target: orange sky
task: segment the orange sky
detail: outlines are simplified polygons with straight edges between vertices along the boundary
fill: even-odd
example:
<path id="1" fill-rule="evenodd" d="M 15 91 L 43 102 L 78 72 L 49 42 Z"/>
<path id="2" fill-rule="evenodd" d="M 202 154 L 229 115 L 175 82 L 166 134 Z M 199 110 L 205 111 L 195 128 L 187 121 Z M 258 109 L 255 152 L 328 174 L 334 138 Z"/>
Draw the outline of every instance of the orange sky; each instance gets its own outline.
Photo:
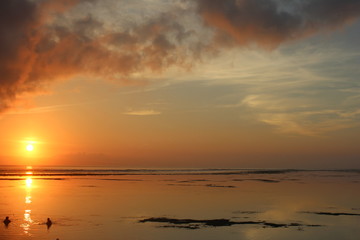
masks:
<path id="1" fill-rule="evenodd" d="M 27 0 L 16 0 L 12 6 L 8 0 L 1 3 L 4 12 L 0 29 L 0 50 L 5 53 L 0 59 L 0 111 L 0 164 L 51 165 L 97 165 L 127 167 L 266 167 L 343 168 L 360 167 L 358 143 L 360 139 L 360 119 L 359 52 L 360 3 L 351 0 L 327 2 L 290 1 L 286 3 L 270 1 L 264 6 L 260 0 L 254 1 L 169 1 L 157 0 L 150 5 L 142 1 L 122 1 L 48 0 L 38 3 Z M 26 151 L 27 142 L 32 142 L 35 151 Z M 343 14 L 333 16 L 335 8 Z"/>

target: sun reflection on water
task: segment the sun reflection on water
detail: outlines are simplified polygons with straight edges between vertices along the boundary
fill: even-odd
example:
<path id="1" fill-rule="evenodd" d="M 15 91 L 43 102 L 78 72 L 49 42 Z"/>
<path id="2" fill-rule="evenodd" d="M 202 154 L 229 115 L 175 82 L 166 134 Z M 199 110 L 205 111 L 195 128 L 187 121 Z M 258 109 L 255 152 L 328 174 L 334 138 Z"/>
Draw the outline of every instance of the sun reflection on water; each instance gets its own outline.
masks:
<path id="1" fill-rule="evenodd" d="M 22 227 L 25 234 L 30 236 L 31 235 L 29 231 L 30 231 L 31 225 L 33 222 L 33 220 L 31 218 L 31 208 L 32 199 L 31 192 L 33 180 L 32 181 L 32 176 L 33 172 L 31 171 L 27 171 L 26 174 L 27 176 L 25 180 L 26 187 L 25 206 L 24 219 L 24 223 L 20 225 Z M 31 167 L 27 167 L 28 170 L 33 168 L 31 168 Z"/>
<path id="2" fill-rule="evenodd" d="M 25 181 L 26 183 L 26 188 L 27 192 L 30 192 L 32 185 L 32 178 L 31 177 L 27 177 Z"/>
<path id="3" fill-rule="evenodd" d="M 26 204 L 28 204 L 32 203 L 31 196 L 26 196 L 25 201 Z"/>

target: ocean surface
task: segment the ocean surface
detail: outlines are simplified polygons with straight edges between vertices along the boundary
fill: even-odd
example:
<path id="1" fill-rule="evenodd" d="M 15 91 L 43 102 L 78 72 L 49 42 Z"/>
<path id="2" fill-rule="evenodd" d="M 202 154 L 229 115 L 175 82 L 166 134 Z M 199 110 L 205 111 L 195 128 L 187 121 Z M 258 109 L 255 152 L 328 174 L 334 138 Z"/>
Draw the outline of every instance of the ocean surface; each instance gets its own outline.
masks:
<path id="1" fill-rule="evenodd" d="M 44 239 L 55 240 L 107 240 L 126 239 L 133 240 L 204 239 L 208 240 L 227 239 L 262 240 L 266 239 L 287 240 L 307 239 L 328 240 L 358 240 L 360 235 L 360 170 L 312 170 L 290 169 L 130 169 L 108 168 L 5 166 L 0 166 L 0 217 L 2 221 L 7 215 L 11 221 L 8 225 L 0 223 L 0 240 Z M 51 218 L 52 224 L 46 224 L 47 218 Z"/>

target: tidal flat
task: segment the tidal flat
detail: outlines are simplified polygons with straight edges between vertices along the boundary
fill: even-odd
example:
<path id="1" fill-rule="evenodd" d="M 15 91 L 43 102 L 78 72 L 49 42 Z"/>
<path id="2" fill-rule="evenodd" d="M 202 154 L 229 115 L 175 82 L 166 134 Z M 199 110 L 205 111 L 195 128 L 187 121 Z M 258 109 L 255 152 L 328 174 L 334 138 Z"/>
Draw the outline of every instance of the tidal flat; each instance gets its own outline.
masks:
<path id="1" fill-rule="evenodd" d="M 0 227 L 0 239 L 13 240 L 44 239 L 75 240 L 96 240 L 137 239 L 141 240 L 184 239 L 237 239 L 253 240 L 272 239 L 276 240 L 299 239 L 307 239 L 330 240 L 334 239 L 357 240 L 360 233 L 360 171 L 352 171 L 266 170 L 202 169 L 192 170 L 117 170 L 75 169 L 63 170 L 34 168 L 31 173 L 23 174 L 21 169 L 15 170 L 1 169 L 0 174 L 0 215 L 3 221 L 7 215 L 12 222 Z M 52 223 L 50 227 L 46 225 L 47 218 L 51 218 Z"/>

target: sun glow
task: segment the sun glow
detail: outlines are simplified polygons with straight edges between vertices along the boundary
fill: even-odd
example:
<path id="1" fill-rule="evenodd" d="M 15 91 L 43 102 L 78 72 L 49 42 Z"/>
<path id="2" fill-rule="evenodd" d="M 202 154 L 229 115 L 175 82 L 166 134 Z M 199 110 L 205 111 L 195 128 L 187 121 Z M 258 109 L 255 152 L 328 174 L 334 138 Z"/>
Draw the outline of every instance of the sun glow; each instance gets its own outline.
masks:
<path id="1" fill-rule="evenodd" d="M 23 165 L 32 164 L 41 164 L 41 162 L 45 155 L 44 152 L 44 147 L 43 149 L 44 142 L 37 140 L 39 139 L 31 138 L 26 138 L 18 142 L 20 143 L 19 148 L 17 154 L 22 158 L 19 158 L 19 162 L 22 162 Z M 27 166 L 30 167 L 26 170 L 30 172 L 32 171 L 31 166 Z"/>
<path id="2" fill-rule="evenodd" d="M 29 144 L 26 146 L 26 150 L 30 152 L 32 152 L 34 149 L 34 145 L 33 144 Z"/>

